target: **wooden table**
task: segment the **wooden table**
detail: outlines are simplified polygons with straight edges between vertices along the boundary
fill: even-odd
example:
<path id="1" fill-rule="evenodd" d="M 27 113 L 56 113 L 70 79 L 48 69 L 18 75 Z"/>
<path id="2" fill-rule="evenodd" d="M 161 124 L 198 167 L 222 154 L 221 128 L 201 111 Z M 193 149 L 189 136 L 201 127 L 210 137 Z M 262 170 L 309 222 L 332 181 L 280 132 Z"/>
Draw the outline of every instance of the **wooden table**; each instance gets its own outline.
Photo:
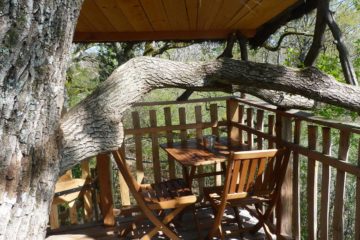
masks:
<path id="1" fill-rule="evenodd" d="M 199 178 L 218 175 L 225 174 L 226 168 L 225 161 L 226 163 L 230 151 L 239 151 L 248 149 L 246 146 L 236 147 L 232 147 L 228 145 L 226 141 L 216 142 L 214 148 L 210 150 L 206 148 L 195 140 L 189 140 L 182 143 L 174 143 L 170 145 L 164 144 L 160 145 L 171 157 L 182 165 L 184 172 L 184 178 L 188 183 L 190 188 L 192 186 L 192 182 L 194 178 Z M 217 171 L 205 173 L 196 173 L 197 167 L 201 166 L 210 165 L 216 163 L 221 163 L 222 169 L 221 171 Z M 188 169 L 190 169 L 190 173 L 189 173 Z"/>

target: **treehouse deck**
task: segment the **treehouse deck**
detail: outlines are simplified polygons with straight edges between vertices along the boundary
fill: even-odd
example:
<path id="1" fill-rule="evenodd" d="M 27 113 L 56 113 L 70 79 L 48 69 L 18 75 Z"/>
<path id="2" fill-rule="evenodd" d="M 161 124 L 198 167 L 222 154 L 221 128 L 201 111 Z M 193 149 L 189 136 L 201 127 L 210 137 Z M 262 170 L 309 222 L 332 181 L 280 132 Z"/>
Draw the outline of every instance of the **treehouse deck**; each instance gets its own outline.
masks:
<path id="1" fill-rule="evenodd" d="M 132 223 L 134 217 L 123 217 L 118 219 L 117 226 L 111 227 L 105 227 L 101 223 L 89 225 L 85 225 L 80 228 L 65 228 L 61 230 L 50 231 L 47 236 L 46 240 L 94 240 L 92 239 L 101 240 L 119 239 L 117 233 L 121 228 L 121 227 Z M 200 229 L 201 233 L 199 237 L 199 232 L 194 221 L 192 212 L 188 211 L 183 215 L 181 221 L 177 221 L 171 225 L 173 230 L 177 232 L 182 239 L 191 240 L 196 240 L 205 237 L 212 225 L 214 218 L 211 209 L 206 207 L 198 209 L 198 219 L 201 223 Z M 228 233 L 237 229 L 237 225 L 233 223 L 235 217 L 233 212 L 227 209 L 226 213 L 226 217 L 224 225 L 225 229 Z M 255 234 L 245 234 L 241 236 L 232 236 L 231 239 L 258 240 L 265 239 L 265 235 L 261 231 Z M 135 234 L 125 239 L 136 239 L 138 235 L 150 229 L 150 222 L 145 222 L 133 233 Z M 245 226 L 253 225 L 255 222 L 246 211 L 239 211 Z M 160 234 L 154 238 L 155 240 L 168 239 L 163 234 Z"/>
<path id="2" fill-rule="evenodd" d="M 139 183 L 150 183 L 182 177 L 182 169 L 159 145 L 185 141 L 190 138 L 200 138 L 204 135 L 211 134 L 221 137 L 227 137 L 232 143 L 245 144 L 254 149 L 266 149 L 285 146 L 292 151 L 291 159 L 282 188 L 281 202 L 277 205 L 273 223 L 277 223 L 277 234 L 300 239 L 302 229 L 309 239 L 345 239 L 360 239 L 360 126 L 312 117 L 310 113 L 295 111 L 282 111 L 269 104 L 247 99 L 228 97 L 197 99 L 181 102 L 159 102 L 135 104 L 126 118 L 125 133 L 125 143 L 121 149 L 133 175 Z M 57 206 L 53 205 L 49 223 L 53 230 L 48 239 L 115 239 L 114 230 L 130 221 L 134 215 L 123 206 L 134 206 L 135 202 L 122 176 L 115 166 L 111 168 L 110 155 L 105 154 L 97 156 L 97 168 L 91 171 L 87 162 L 82 163 L 83 178 L 88 179 L 84 188 L 67 189 L 55 194 L 55 199 L 64 194 L 77 193 L 85 199 L 80 203 L 69 205 L 68 216 L 58 212 Z M 86 225 L 76 230 L 58 232 L 57 228 L 64 222 L 69 222 L 74 225 L 80 222 L 77 213 L 80 207 L 84 210 L 82 222 L 100 222 L 105 225 L 116 227 L 105 228 L 99 225 Z M 224 179 L 220 175 L 194 180 L 193 193 L 200 195 L 205 186 L 221 186 Z M 188 220 L 184 226 L 175 226 L 176 230 L 187 239 L 198 239 L 196 228 L 191 219 L 191 214 L 186 214 Z M 203 209 L 200 219 L 204 236 L 211 226 L 212 217 L 209 209 Z M 221 169 L 218 163 L 204 167 L 201 171 Z M 114 208 L 120 208 L 120 215 L 115 217 Z M 260 234 L 249 238 L 264 237 Z M 229 218 L 235 217 L 230 214 Z M 191 226 L 186 225 L 190 222 Z"/>

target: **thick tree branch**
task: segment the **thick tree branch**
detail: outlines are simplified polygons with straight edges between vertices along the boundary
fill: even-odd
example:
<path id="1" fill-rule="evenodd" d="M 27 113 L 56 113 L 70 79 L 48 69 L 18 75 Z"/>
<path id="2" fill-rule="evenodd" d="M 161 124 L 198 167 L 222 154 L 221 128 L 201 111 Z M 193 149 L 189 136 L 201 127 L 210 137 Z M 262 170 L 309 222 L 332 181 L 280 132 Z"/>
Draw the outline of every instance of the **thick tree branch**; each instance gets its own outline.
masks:
<path id="1" fill-rule="evenodd" d="M 275 65 L 233 60 L 227 58 L 205 63 L 198 62 L 189 64 L 171 61 L 158 58 L 140 57 L 131 60 L 121 66 L 87 98 L 72 109 L 62 118 L 61 125 L 63 150 L 62 154 L 61 171 L 63 172 L 81 160 L 96 155 L 100 153 L 117 149 L 123 141 L 123 130 L 121 124 L 121 120 L 125 111 L 130 108 L 132 104 L 140 100 L 143 95 L 153 89 L 173 87 L 203 91 L 223 91 L 227 92 L 236 91 L 236 86 L 244 88 L 250 87 L 256 89 L 263 89 L 281 91 L 302 96 L 346 108 L 350 110 L 360 112 L 360 88 L 338 82 L 332 77 L 325 74 L 314 68 L 296 69 Z"/>
<path id="2" fill-rule="evenodd" d="M 333 36 L 336 41 L 336 45 L 339 53 L 339 56 L 343 71 L 345 79 L 347 83 L 352 85 L 357 86 L 358 84 L 354 68 L 349 58 L 349 54 L 347 50 L 346 46 L 343 40 L 342 34 L 340 29 L 336 23 L 332 13 L 328 10 L 325 15 L 327 23 L 331 31 Z"/>
<path id="3" fill-rule="evenodd" d="M 321 0 L 323 1 L 318 1 L 317 13 L 316 18 L 316 22 L 314 31 L 314 35 L 313 39 L 312 44 L 305 58 L 304 63 L 305 66 L 313 66 L 316 59 L 323 45 L 324 39 L 324 35 L 326 28 L 326 20 L 325 15 L 329 8 L 329 0 Z"/>
<path id="4" fill-rule="evenodd" d="M 279 106 L 283 109 L 289 109 L 293 108 L 307 110 L 312 109 L 316 107 L 316 102 L 313 100 L 299 95 L 287 94 L 286 92 L 270 90 L 265 89 L 261 89 L 253 87 L 236 85 L 232 90 L 250 94 L 266 101 L 271 104 Z"/>

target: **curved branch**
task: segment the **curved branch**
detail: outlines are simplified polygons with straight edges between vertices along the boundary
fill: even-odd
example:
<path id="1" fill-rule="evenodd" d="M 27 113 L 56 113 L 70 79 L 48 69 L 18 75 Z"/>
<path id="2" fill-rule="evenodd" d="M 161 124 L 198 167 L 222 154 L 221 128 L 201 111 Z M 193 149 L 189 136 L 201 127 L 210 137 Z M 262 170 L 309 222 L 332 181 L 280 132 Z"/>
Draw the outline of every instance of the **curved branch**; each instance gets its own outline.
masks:
<path id="1" fill-rule="evenodd" d="M 339 56 L 344 76 L 347 83 L 356 86 L 358 85 L 357 79 L 354 68 L 350 59 L 349 58 L 349 54 L 343 39 L 341 31 L 339 27 L 335 21 L 333 14 L 329 11 L 327 11 L 325 15 L 326 21 L 331 31 L 333 36 L 336 41 L 336 45 L 339 53 Z"/>
<path id="2" fill-rule="evenodd" d="M 323 1 L 318 1 L 317 13 L 316 18 L 316 22 L 314 31 L 314 35 L 313 39 L 312 44 L 305 58 L 304 63 L 305 66 L 313 66 L 314 63 L 323 45 L 324 39 L 324 35 L 326 28 L 326 21 L 325 16 L 326 12 L 329 8 L 329 0 L 321 0 Z"/>
<path id="3" fill-rule="evenodd" d="M 311 37 L 314 35 L 312 34 L 311 34 L 303 32 L 298 32 L 288 31 L 290 32 L 286 32 L 281 35 L 276 45 L 274 46 L 269 45 L 265 43 L 262 47 L 270 51 L 278 51 L 284 38 L 290 35 L 297 35 Z"/>
<path id="4" fill-rule="evenodd" d="M 296 69 L 275 65 L 234 60 L 226 58 L 205 63 L 182 63 L 158 58 L 140 57 L 131 60 L 121 66 L 87 98 L 65 114 L 61 121 L 62 142 L 63 148 L 62 152 L 61 171 L 63 172 L 83 159 L 94 156 L 100 153 L 117 149 L 122 143 L 124 135 L 121 122 L 124 112 L 128 109 L 146 93 L 156 88 L 164 88 L 173 87 L 203 91 L 223 91 L 230 92 L 237 89 L 233 85 L 245 88 L 263 89 L 281 91 L 344 107 L 350 110 L 360 112 L 360 88 L 338 82 L 332 77 L 325 74 L 314 68 Z"/>

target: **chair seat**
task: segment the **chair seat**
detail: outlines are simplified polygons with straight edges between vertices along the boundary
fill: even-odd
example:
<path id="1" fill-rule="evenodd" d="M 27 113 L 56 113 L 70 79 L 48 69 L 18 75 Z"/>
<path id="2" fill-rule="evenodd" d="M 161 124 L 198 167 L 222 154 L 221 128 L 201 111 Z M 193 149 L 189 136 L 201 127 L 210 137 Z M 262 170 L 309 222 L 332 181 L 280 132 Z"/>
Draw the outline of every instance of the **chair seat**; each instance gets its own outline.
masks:
<path id="1" fill-rule="evenodd" d="M 191 192 L 191 190 L 183 179 L 174 179 L 166 181 L 149 185 L 142 185 L 140 191 L 144 198 L 150 209 L 169 209 L 184 205 L 189 205 L 194 203 L 197 201 L 197 197 Z"/>
<path id="2" fill-rule="evenodd" d="M 257 191 L 256 195 L 251 194 L 248 192 L 243 192 L 229 193 L 227 199 L 228 204 L 233 205 L 246 205 L 251 204 L 262 203 L 270 201 L 270 191 L 262 191 L 261 193 Z M 216 208 L 221 205 L 221 198 L 224 187 L 225 186 L 218 186 L 214 187 L 210 187 L 204 188 L 204 195 L 206 199 L 210 201 L 211 205 Z"/>

